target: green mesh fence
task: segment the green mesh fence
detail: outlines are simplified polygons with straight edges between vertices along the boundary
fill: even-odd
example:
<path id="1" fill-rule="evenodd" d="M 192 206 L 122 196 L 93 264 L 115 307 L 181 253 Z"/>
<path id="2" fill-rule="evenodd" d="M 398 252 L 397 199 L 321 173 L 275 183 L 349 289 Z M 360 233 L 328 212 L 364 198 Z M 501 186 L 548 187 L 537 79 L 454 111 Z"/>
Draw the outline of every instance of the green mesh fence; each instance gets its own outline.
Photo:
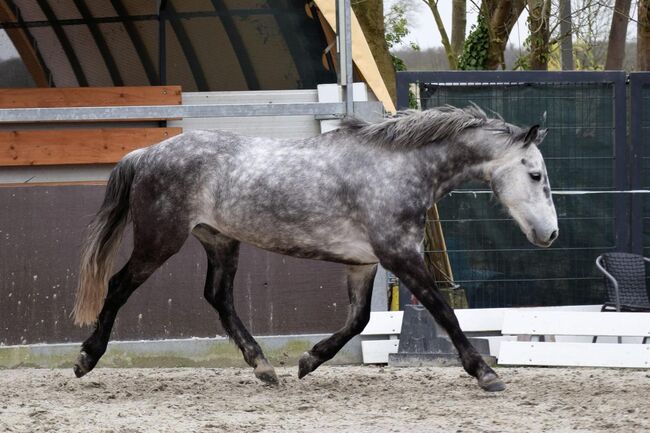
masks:
<path id="1" fill-rule="evenodd" d="M 506 121 L 523 126 L 543 123 L 550 131 L 541 148 L 547 166 L 559 219 L 560 236 L 550 249 L 540 249 L 529 244 L 524 235 L 490 194 L 480 193 L 487 188 L 482 185 L 466 184 L 439 203 L 439 213 L 456 282 L 465 289 L 471 308 L 546 305 L 590 304 L 602 303 L 605 295 L 602 278 L 593 264 L 599 254 L 616 248 L 614 194 L 585 194 L 577 192 L 603 192 L 615 190 L 614 111 L 614 86 L 610 83 L 512 83 L 462 84 L 428 83 L 418 85 L 422 109 L 448 104 L 465 107 L 471 100 L 487 111 L 492 110 L 502 115 Z M 650 186 L 650 153 L 644 160 L 645 187 Z M 645 214 L 650 216 L 650 200 L 645 200 Z M 645 219 L 644 233 L 648 233 L 650 221 Z M 650 241 L 644 245 L 650 251 Z"/>

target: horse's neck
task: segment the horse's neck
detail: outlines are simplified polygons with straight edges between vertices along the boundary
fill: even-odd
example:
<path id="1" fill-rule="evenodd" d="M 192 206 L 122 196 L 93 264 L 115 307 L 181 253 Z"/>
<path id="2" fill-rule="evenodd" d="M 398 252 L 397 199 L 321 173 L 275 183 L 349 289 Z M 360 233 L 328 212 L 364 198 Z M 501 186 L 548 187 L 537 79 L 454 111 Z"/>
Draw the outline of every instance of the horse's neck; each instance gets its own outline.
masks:
<path id="1" fill-rule="evenodd" d="M 448 143 L 444 144 L 434 144 L 428 149 L 424 149 L 424 157 L 427 161 L 426 164 L 431 172 L 431 180 L 434 186 L 434 201 L 438 201 L 448 193 L 459 186 L 464 182 L 476 180 L 481 181 L 487 181 L 485 169 L 488 157 L 477 150 L 461 143 Z"/>

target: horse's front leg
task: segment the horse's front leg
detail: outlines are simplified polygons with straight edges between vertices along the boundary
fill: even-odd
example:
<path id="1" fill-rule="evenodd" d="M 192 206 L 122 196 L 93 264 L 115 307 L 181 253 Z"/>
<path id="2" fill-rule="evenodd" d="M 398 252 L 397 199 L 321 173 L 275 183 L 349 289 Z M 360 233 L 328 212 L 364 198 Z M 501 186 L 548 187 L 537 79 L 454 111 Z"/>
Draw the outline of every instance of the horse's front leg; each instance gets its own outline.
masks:
<path id="1" fill-rule="evenodd" d="M 442 294 L 438 291 L 434 276 L 428 271 L 421 255 L 416 249 L 392 248 L 379 255 L 380 263 L 387 269 L 394 273 L 411 291 L 420 302 L 426 307 L 436 320 L 447 332 L 458 352 L 464 369 L 471 375 L 477 378 L 481 387 L 488 391 L 500 391 L 505 389 L 505 385 L 491 368 L 485 362 L 480 354 L 471 344 L 463 333 L 453 310 L 447 303 Z"/>
<path id="2" fill-rule="evenodd" d="M 353 337 L 361 332 L 368 323 L 370 316 L 372 288 L 377 269 L 377 264 L 365 265 L 347 266 L 347 276 L 348 292 L 350 303 L 350 307 L 345 325 L 331 336 L 319 342 L 310 350 L 303 354 L 299 361 L 299 378 L 303 377 L 314 370 L 324 362 L 334 357 L 343 346 Z"/>

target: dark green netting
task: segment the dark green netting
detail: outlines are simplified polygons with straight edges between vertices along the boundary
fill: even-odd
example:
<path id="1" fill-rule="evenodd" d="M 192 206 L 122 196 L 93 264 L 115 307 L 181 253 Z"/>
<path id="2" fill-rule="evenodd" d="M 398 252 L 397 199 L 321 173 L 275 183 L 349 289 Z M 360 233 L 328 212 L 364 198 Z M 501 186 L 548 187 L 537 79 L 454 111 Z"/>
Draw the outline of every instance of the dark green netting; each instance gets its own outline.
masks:
<path id="1" fill-rule="evenodd" d="M 595 257 L 616 247 L 614 220 L 614 196 L 610 194 L 570 195 L 555 195 L 554 199 L 559 218 L 560 236 L 551 249 L 540 249 L 531 245 L 515 224 L 489 194 L 479 193 L 486 190 L 485 186 L 468 184 L 439 203 L 439 213 L 456 282 L 466 290 L 470 308 L 543 305 L 596 304 L 603 301 L 605 294 L 602 279 L 594 265 Z M 541 148 L 545 158 L 552 187 L 555 191 L 610 191 L 614 189 L 614 89 L 610 83 L 546 83 L 506 84 L 491 83 L 487 85 L 420 84 L 420 96 L 423 109 L 448 104 L 465 107 L 471 101 L 485 109 L 499 112 L 508 122 L 524 126 L 542 123 L 544 111 L 549 133 Z"/>

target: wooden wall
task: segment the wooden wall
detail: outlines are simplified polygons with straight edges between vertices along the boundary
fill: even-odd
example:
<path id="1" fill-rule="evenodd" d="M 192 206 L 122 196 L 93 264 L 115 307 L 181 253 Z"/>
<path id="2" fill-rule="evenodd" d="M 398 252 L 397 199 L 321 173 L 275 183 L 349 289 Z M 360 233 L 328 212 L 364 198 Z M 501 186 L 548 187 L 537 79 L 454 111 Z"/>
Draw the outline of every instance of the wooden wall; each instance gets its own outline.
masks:
<path id="1" fill-rule="evenodd" d="M 75 327 L 69 315 L 72 307 L 77 278 L 79 248 L 84 228 L 99 206 L 105 187 L 101 185 L 46 185 L 42 186 L 0 186 L 0 344 L 54 343 L 83 340 L 90 330 Z M 241 254 L 240 265 L 235 284 L 236 306 L 244 322 L 254 335 L 269 335 L 332 332 L 344 324 L 348 306 L 343 267 L 335 264 L 290 258 L 243 246 Z M 205 337 L 222 334 L 217 315 L 202 297 L 206 259 L 199 243 L 191 237 L 180 253 L 172 258 L 161 268 L 134 294 L 118 316 L 113 338 L 123 340 L 170 338 Z M 130 249 L 128 234 L 121 253 L 121 264 L 125 261 Z"/>

